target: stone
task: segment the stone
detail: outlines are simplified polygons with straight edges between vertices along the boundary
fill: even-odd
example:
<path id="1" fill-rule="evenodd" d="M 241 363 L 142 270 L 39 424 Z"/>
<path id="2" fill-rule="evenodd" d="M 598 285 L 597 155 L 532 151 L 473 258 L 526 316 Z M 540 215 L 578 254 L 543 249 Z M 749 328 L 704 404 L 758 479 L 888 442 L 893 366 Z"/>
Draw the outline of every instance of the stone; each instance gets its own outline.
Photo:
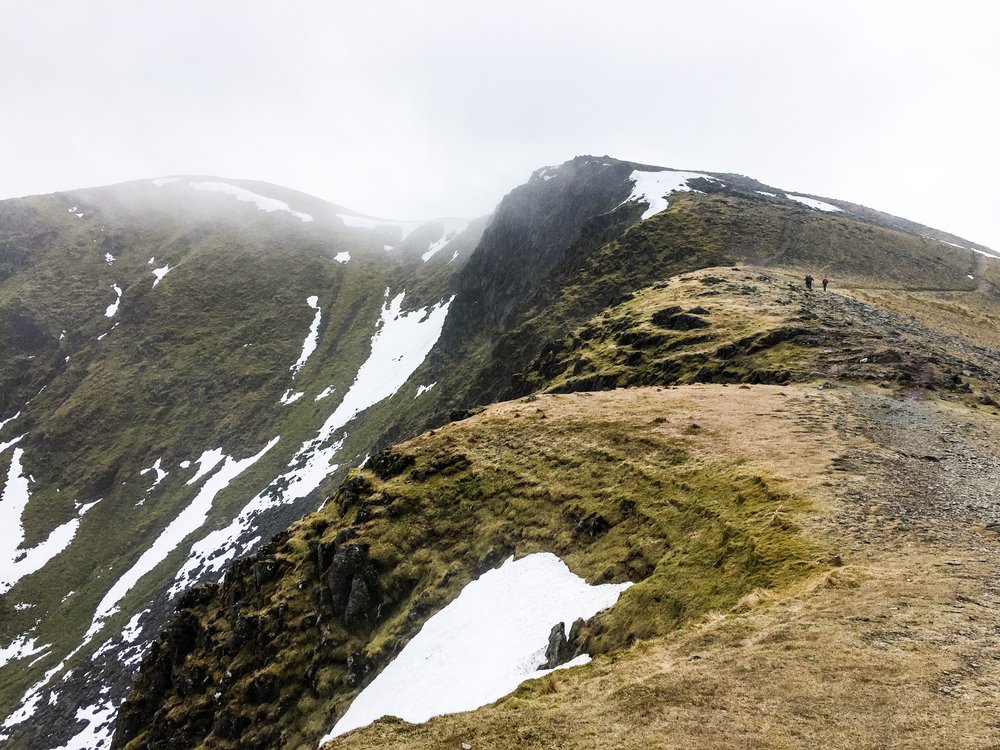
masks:
<path id="1" fill-rule="evenodd" d="M 368 615 L 373 603 L 371 593 L 363 577 L 356 575 L 352 581 L 350 592 L 344 609 L 344 620 L 349 626 L 358 624 L 368 619 Z"/>
<path id="2" fill-rule="evenodd" d="M 561 622 L 554 625 L 551 629 L 545 654 L 547 660 L 539 667 L 542 669 L 550 669 L 555 667 L 564 662 L 568 659 L 568 643 L 565 631 L 565 624 Z"/>

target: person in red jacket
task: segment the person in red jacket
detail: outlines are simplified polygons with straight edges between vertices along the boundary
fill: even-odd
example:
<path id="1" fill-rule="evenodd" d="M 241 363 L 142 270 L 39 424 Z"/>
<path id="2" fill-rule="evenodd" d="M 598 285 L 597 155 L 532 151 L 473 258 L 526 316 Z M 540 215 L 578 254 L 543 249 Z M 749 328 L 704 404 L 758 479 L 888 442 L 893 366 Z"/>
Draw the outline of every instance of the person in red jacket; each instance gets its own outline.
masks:
<path id="1" fill-rule="evenodd" d="M 829 278 L 826 276 L 824 276 L 821 283 L 822 283 L 823 290 L 826 291 L 829 283 Z"/>

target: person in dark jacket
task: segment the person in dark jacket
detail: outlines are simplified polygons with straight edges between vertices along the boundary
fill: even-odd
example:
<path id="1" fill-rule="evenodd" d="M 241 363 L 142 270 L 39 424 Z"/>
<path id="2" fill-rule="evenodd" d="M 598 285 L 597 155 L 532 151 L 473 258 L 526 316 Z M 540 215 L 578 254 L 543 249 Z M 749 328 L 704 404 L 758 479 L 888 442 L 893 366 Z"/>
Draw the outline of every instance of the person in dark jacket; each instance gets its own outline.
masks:
<path id="1" fill-rule="evenodd" d="M 805 276 L 805 285 L 807 289 L 811 291 L 813 287 L 813 278 L 810 273 Z"/>

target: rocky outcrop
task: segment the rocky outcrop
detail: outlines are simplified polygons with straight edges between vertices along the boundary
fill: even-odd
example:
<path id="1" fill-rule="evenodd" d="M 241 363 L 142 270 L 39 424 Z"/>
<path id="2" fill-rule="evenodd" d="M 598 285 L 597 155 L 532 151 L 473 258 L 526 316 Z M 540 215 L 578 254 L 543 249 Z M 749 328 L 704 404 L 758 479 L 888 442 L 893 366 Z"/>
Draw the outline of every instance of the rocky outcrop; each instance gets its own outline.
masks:
<path id="1" fill-rule="evenodd" d="M 240 747 L 274 747 L 279 745 L 276 725 L 267 718 L 296 704 L 305 695 L 320 695 L 338 686 L 347 697 L 377 665 L 364 655 L 363 648 L 373 627 L 408 594 L 410 583 L 391 578 L 387 589 L 381 583 L 378 565 L 370 557 L 368 545 L 355 542 L 349 526 L 327 539 L 328 522 L 320 521 L 302 529 L 281 534 L 255 556 L 235 562 L 220 585 L 199 586 L 188 591 L 179 601 L 177 613 L 143 660 L 136 688 L 120 710 L 113 747 L 192 747 L 238 741 Z M 355 478 L 341 486 L 340 494 L 366 498 L 366 485 Z M 309 552 L 300 566 L 290 567 L 291 555 L 303 544 Z M 185 703 L 185 711 L 174 711 L 177 700 Z M 307 642 L 313 644 L 305 653 L 300 651 Z M 299 590 L 311 593 L 303 599 Z"/>
<path id="2" fill-rule="evenodd" d="M 545 660 L 538 669 L 553 669 L 583 653 L 584 643 L 583 635 L 586 623 L 581 617 L 573 622 L 567 635 L 564 622 L 560 622 L 553 626 L 549 636 L 545 654 Z"/>

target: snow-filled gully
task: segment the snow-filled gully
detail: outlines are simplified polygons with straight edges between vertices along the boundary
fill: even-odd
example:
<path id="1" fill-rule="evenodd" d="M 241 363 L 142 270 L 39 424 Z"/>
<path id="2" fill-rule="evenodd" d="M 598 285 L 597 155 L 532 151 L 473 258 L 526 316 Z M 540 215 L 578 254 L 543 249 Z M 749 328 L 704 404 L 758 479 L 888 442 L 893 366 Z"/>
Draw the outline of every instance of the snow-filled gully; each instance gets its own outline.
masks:
<path id="1" fill-rule="evenodd" d="M 250 551 L 261 538 L 248 539 L 257 517 L 268 509 L 291 503 L 314 492 L 339 465 L 333 462 L 347 435 L 342 430 L 354 417 L 397 392 L 424 361 L 441 334 L 451 300 L 415 310 L 403 312 L 404 292 L 389 298 L 389 289 L 372 337 L 370 353 L 341 400 L 317 432 L 297 449 L 286 470 L 245 506 L 228 526 L 210 533 L 192 544 L 188 560 L 179 570 L 169 593 L 173 596 L 208 573 L 216 572 L 239 553 Z M 0 742 L 9 736 L 5 731 L 30 719 L 42 705 L 45 687 L 104 629 L 135 585 L 205 524 L 216 496 L 281 440 L 276 436 L 255 455 L 238 462 L 219 450 L 207 451 L 196 461 L 198 468 L 186 484 L 198 485 L 193 498 L 130 567 L 119 576 L 96 607 L 89 628 L 78 645 L 65 655 L 23 694 L 19 707 L 0 724 Z M 76 517 L 54 530 L 46 541 L 26 553 L 19 548 L 24 530 L 0 530 L 2 546 L 0 557 L 0 584 L 9 588 L 13 572 L 20 578 L 45 563 L 72 541 L 82 516 L 94 503 L 81 506 Z M 95 704 L 78 709 L 77 717 L 85 727 L 62 747 L 66 750 L 107 746 L 116 707 L 103 691 Z M 5 510 L 12 511 L 27 502 L 29 479 L 22 476 L 20 447 L 13 454 L 2 501 Z M 307 304 L 316 311 L 299 360 L 292 368 L 294 378 L 315 350 L 322 316 L 317 296 L 307 298 Z M 34 641 L 23 639 L 6 646 L 2 656 L 11 661 L 39 653 Z M 150 478 L 147 494 L 165 480 L 167 473 L 159 459 L 140 473 Z M 121 289 L 115 284 L 116 301 L 106 313 L 114 318 L 121 300 Z M 0 453 L 18 444 L 20 437 L 0 445 Z M 14 571 L 1 564 L 7 559 L 17 558 Z M 178 464 L 182 470 L 192 465 L 189 460 Z M 325 398 L 334 393 L 331 387 L 322 393 Z M 14 422 L 17 414 L 2 423 Z M 142 652 L 137 646 L 133 658 Z"/>
<path id="2" fill-rule="evenodd" d="M 312 493 L 340 465 L 333 462 L 346 437 L 341 431 L 355 416 L 397 392 L 423 362 L 441 334 L 451 301 L 443 301 L 433 306 L 406 312 L 402 310 L 405 292 L 401 292 L 384 304 L 372 339 L 369 357 L 359 368 L 354 381 L 339 404 L 320 428 L 315 437 L 302 444 L 288 464 L 288 471 L 278 477 L 248 503 L 228 526 L 214 531 L 193 545 L 189 559 L 177 574 L 170 593 L 175 595 L 207 573 L 219 571 L 231 559 L 250 550 L 260 537 L 240 545 L 240 539 L 252 530 L 256 518 L 267 510 L 292 503 Z"/>
<path id="3" fill-rule="evenodd" d="M 318 296 L 314 295 L 307 298 L 306 302 L 310 308 L 315 310 L 315 314 L 311 324 L 309 332 L 303 343 L 302 351 L 298 359 L 289 369 L 293 373 L 293 377 L 296 376 L 317 348 L 318 342 L 319 329 L 322 319 L 322 311 L 318 300 Z"/>
<path id="4" fill-rule="evenodd" d="M 279 438 L 275 438 L 256 454 L 246 459 L 236 460 L 227 456 L 221 468 L 209 477 L 187 507 L 178 514 L 127 572 L 123 574 L 107 593 L 96 609 L 87 640 L 100 630 L 105 620 L 118 611 L 118 604 L 143 576 L 150 572 L 161 562 L 189 535 L 201 527 L 207 519 L 216 495 L 228 486 L 230 482 L 255 463 L 277 443 Z M 201 457 L 211 463 L 213 470 L 218 461 L 219 452 L 212 452 Z"/>

